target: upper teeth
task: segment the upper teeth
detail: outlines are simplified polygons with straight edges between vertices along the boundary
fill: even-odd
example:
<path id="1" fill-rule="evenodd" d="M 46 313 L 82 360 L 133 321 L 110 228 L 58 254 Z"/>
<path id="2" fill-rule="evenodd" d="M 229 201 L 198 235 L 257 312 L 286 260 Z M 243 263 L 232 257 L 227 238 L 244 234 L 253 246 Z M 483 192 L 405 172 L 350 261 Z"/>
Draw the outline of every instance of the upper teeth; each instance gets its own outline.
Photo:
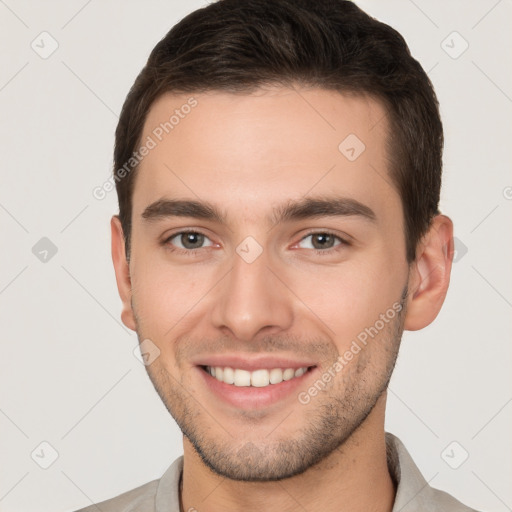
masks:
<path id="1" fill-rule="evenodd" d="M 257 387 L 264 387 L 270 384 L 277 384 L 295 377 L 300 377 L 307 371 L 308 367 L 303 367 L 296 369 L 291 368 L 285 369 L 277 368 L 269 370 L 265 369 L 259 369 L 252 372 L 240 369 L 234 369 L 230 367 L 214 367 L 206 366 L 206 370 L 211 376 L 215 377 L 218 381 L 237 386 L 246 387 L 250 386 Z"/>

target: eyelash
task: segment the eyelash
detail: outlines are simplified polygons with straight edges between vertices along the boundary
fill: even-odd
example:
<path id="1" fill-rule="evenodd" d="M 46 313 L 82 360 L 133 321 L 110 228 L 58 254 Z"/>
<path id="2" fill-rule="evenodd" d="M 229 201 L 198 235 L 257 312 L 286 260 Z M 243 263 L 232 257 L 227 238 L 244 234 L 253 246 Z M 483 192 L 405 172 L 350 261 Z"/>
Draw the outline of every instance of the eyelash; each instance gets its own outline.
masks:
<path id="1" fill-rule="evenodd" d="M 178 236 L 186 234 L 200 234 L 207 238 L 210 238 L 208 236 L 200 231 L 194 230 L 185 230 L 174 233 L 162 241 L 162 245 L 166 247 L 170 252 L 192 257 L 200 255 L 199 249 L 203 249 L 206 247 L 195 249 L 183 249 L 175 247 L 170 244 L 170 240 Z M 333 237 L 338 240 L 340 243 L 328 249 L 311 249 L 315 254 L 323 256 L 326 255 L 330 255 L 334 252 L 336 252 L 344 247 L 348 247 L 352 244 L 349 241 L 330 231 L 312 231 L 303 236 L 300 240 L 299 243 L 310 236 L 322 234 Z"/>

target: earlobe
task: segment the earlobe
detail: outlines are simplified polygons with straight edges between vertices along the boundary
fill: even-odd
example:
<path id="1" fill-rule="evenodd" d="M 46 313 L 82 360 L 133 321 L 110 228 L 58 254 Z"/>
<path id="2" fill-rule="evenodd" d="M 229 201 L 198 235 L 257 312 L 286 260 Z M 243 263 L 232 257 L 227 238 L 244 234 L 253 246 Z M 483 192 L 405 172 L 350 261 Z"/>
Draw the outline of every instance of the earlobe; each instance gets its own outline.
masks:
<path id="1" fill-rule="evenodd" d="M 411 265 L 409 285 L 409 297 L 404 327 L 407 330 L 419 330 L 429 325 L 437 316 L 445 299 L 449 285 L 453 254 L 453 224 L 450 218 L 444 215 L 437 215 L 433 220 L 429 229 L 418 245 L 415 262 Z"/>
<path id="2" fill-rule="evenodd" d="M 126 258 L 125 248 L 125 244 L 122 226 L 118 216 L 114 215 L 111 220 L 111 243 L 112 257 L 116 278 L 117 285 L 119 294 L 122 301 L 122 309 L 121 318 L 123 323 L 129 328 L 135 331 L 136 326 L 131 302 L 132 292 L 129 264 Z"/>

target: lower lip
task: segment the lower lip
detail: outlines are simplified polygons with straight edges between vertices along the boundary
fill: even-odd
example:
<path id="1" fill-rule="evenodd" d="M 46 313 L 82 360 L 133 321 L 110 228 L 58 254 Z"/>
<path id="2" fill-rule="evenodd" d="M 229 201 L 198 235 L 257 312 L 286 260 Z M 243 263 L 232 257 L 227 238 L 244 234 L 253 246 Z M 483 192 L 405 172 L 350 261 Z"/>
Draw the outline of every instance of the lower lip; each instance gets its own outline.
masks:
<path id="1" fill-rule="evenodd" d="M 197 367 L 208 388 L 218 397 L 225 402 L 237 408 L 245 410 L 251 410 L 263 408 L 279 402 L 297 392 L 298 388 L 303 387 L 305 382 L 315 371 L 317 367 L 312 367 L 301 376 L 276 384 L 270 384 L 264 387 L 243 386 L 237 386 L 219 381 L 208 373 L 201 367 Z"/>

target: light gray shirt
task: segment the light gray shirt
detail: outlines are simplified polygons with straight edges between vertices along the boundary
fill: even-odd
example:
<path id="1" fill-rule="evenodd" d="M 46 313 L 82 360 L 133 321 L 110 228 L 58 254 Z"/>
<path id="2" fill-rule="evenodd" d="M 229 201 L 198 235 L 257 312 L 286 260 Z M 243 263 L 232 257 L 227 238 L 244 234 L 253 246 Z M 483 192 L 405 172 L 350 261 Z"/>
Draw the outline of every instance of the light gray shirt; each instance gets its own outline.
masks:
<path id="1" fill-rule="evenodd" d="M 387 458 L 389 471 L 397 486 L 397 490 L 392 512 L 477 512 L 464 505 L 445 492 L 432 488 L 424 478 L 403 444 L 396 436 L 386 432 Z M 183 455 L 173 462 L 161 478 L 150 482 L 113 498 L 82 509 L 75 512 L 180 512 L 179 501 L 179 486 L 183 465 Z"/>

